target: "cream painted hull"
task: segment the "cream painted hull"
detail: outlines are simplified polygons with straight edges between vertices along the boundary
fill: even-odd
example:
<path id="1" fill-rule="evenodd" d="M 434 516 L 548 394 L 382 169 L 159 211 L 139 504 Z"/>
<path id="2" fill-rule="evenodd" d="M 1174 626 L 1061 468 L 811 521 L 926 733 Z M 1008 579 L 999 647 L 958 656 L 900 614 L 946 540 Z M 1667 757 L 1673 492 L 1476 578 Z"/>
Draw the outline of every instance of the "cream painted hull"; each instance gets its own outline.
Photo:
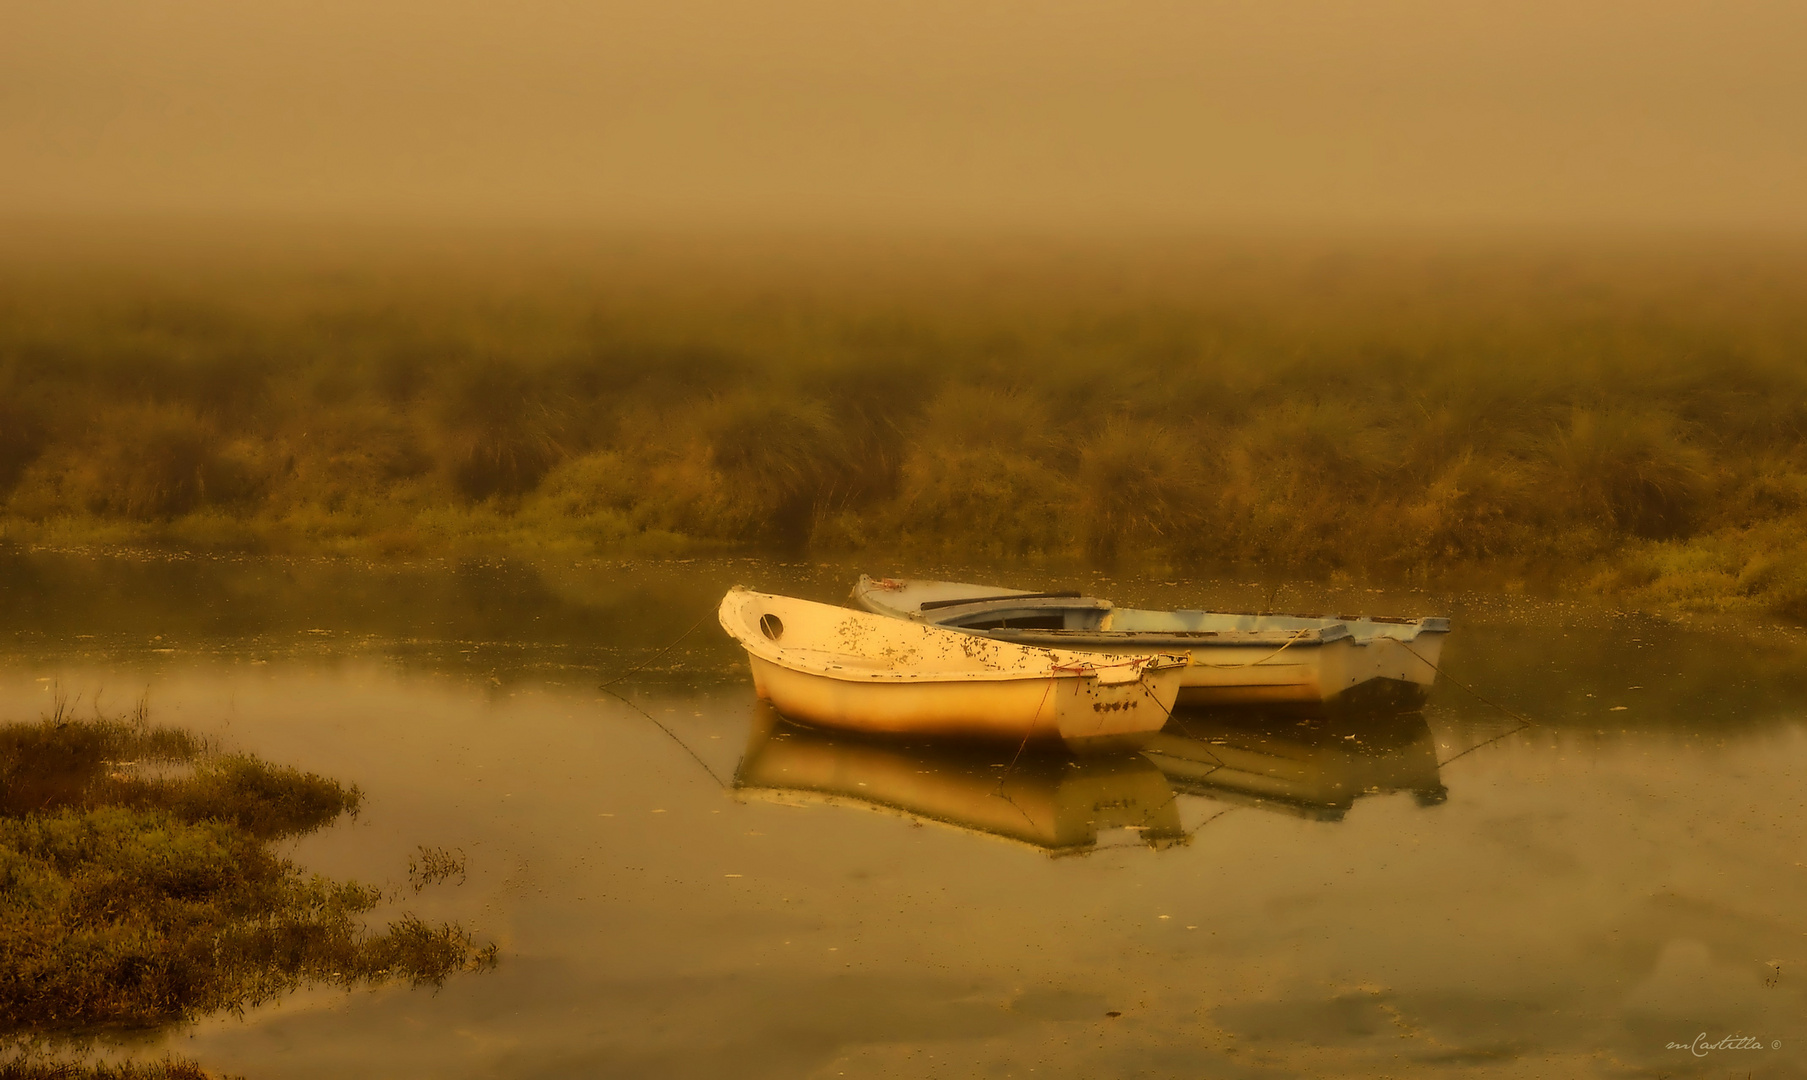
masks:
<path id="1" fill-rule="evenodd" d="M 1211 705 L 1280 704 L 1331 704 L 1359 689 L 1372 693 L 1380 688 L 1369 684 L 1389 684 L 1394 691 L 1421 700 L 1435 680 L 1444 635 L 1422 634 L 1410 644 L 1383 637 L 1364 641 L 1347 638 L 1303 648 L 1292 647 L 1277 652 L 1269 647 L 1215 647 L 1191 649 L 1192 664 L 1182 676 L 1180 701 L 1186 704 Z"/>
<path id="2" fill-rule="evenodd" d="M 1172 651 L 1188 654 L 1192 663 L 1180 673 L 1178 703 L 1199 706 L 1282 705 L 1320 705 L 1334 703 L 1359 687 L 1374 692 L 1366 684 L 1383 681 L 1402 693 L 1421 697 L 1435 681 L 1443 638 L 1442 634 L 1424 634 L 1409 645 L 1389 638 L 1361 642 L 1347 638 L 1325 643 L 1280 647 L 1273 644 L 1176 648 Z M 1097 644 L 1090 650 L 1109 655 L 1134 655 L 1139 650 L 1126 646 Z"/>
<path id="3" fill-rule="evenodd" d="M 792 720 L 821 727 L 872 734 L 977 737 L 1015 742 L 1059 740 L 1077 751 L 1135 745 L 1162 728 L 1176 701 L 1185 658 L 1144 653 L 1111 655 L 1019 645 L 812 602 L 736 589 L 723 598 L 721 624 L 747 651 L 757 694 Z"/>
<path id="4" fill-rule="evenodd" d="M 949 582 L 861 578 L 853 590 L 854 601 L 867 610 L 915 624 L 935 625 L 1018 644 L 1124 656 L 1161 652 L 1187 655 L 1192 662 L 1181 677 L 1180 703 L 1207 706 L 1332 706 L 1367 704 L 1410 707 L 1420 704 L 1435 680 L 1448 624 L 1446 619 L 1394 620 L 1320 616 L 1279 616 L 1193 611 L 1159 612 L 1115 609 L 1109 602 L 1073 593 L 1036 593 Z"/>
<path id="5" fill-rule="evenodd" d="M 1093 678 L 1047 677 L 981 682 L 949 682 L 875 683 L 845 680 L 795 670 L 749 655 L 756 693 L 789 719 L 822 727 L 870 734 L 986 738 L 1008 741 L 1062 741 L 1076 747 L 1135 746 L 1161 728 L 1178 694 L 1179 669 L 1130 683 L 1103 686 Z"/>

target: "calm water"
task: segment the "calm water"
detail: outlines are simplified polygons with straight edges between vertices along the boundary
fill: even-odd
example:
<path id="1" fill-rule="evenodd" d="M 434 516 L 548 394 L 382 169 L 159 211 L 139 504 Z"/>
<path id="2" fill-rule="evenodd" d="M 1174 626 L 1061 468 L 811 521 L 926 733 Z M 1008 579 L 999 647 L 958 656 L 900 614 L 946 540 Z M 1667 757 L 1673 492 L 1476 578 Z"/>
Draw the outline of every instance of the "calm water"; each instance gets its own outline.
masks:
<path id="1" fill-rule="evenodd" d="M 359 784 L 369 796 L 360 817 L 294 843 L 293 856 L 312 870 L 396 886 L 395 911 L 461 920 L 502 945 L 499 969 L 422 991 L 306 992 L 244 1016 L 212 1018 L 152 1043 L 250 1077 L 467 1076 L 1795 1076 L 1807 1073 L 1806 652 L 1793 634 L 1704 632 L 1559 602 L 1288 587 L 1282 607 L 1456 616 L 1444 671 L 1539 724 L 1501 739 L 1517 722 L 1453 685 L 1440 685 L 1423 714 L 1377 721 L 1186 717 L 1180 756 L 1026 761 L 1004 775 L 1005 754 L 851 743 L 772 723 L 714 617 L 610 697 L 596 688 L 681 634 L 734 582 L 838 601 L 858 571 L 964 574 L 1009 584 L 1082 587 L 1138 604 L 1262 606 L 1260 586 L 923 567 L 794 566 L 742 561 L 639 565 L 428 565 L 397 569 L 252 560 L 90 558 L 0 551 L 0 720 L 35 719 L 59 690 L 117 712 L 147 691 L 154 719 L 221 735 L 229 745 Z M 465 851 L 469 876 L 413 895 L 405 886 L 407 858 L 422 843 Z M 1671 1050 L 1700 1036 L 1756 1036 L 1762 1049 Z"/>

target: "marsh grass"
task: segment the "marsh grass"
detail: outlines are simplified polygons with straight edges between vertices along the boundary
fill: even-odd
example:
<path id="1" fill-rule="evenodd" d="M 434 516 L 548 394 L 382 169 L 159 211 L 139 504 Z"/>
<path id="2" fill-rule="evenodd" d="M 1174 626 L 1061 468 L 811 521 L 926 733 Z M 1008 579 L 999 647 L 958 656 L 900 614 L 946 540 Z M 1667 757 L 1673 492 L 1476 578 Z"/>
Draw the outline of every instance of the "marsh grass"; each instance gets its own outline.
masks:
<path id="1" fill-rule="evenodd" d="M 0 327 L 0 534 L 17 539 L 255 546 L 403 557 L 476 549 L 659 555 L 726 547 L 1126 562 L 1427 581 L 1452 575 L 1581 584 L 1659 604 L 1762 610 L 1799 618 L 1807 524 L 1807 251 L 1728 245 L 1325 245 L 1231 243 L 1084 247 L 757 248 L 469 252 L 434 266 L 389 257 L 386 271 L 319 273 L 299 263 L 200 267 L 156 280 L 127 265 L 104 275 L 12 274 Z"/>
<path id="2" fill-rule="evenodd" d="M 271 849 L 271 841 L 312 831 L 358 808 L 360 791 L 314 774 L 220 751 L 187 731 L 150 725 L 146 717 L 74 719 L 60 708 L 40 723 L 0 726 L 0 1046 L 19 1075 L 52 1075 L 69 1062 L 54 1050 L 109 1031 L 167 1025 L 210 1013 L 241 1011 L 312 983 L 352 987 L 392 981 L 437 985 L 452 974 L 494 965 L 495 947 L 479 947 L 466 929 L 405 914 L 380 930 L 366 929 L 361 918 L 383 900 L 381 889 L 307 874 Z M 180 1062 L 167 1066 L 95 1067 L 74 1076 L 199 1075 Z"/>
<path id="3" fill-rule="evenodd" d="M 410 858 L 407 873 L 412 890 L 417 893 L 429 886 L 449 881 L 456 876 L 460 885 L 466 877 L 467 859 L 462 851 L 422 845 L 415 856 Z"/>
<path id="4" fill-rule="evenodd" d="M 207 1071 L 196 1062 L 171 1055 L 154 1061 L 88 1062 L 74 1062 L 42 1057 L 22 1056 L 0 1063 L 0 1080 L 234 1080 L 229 1077 Z"/>

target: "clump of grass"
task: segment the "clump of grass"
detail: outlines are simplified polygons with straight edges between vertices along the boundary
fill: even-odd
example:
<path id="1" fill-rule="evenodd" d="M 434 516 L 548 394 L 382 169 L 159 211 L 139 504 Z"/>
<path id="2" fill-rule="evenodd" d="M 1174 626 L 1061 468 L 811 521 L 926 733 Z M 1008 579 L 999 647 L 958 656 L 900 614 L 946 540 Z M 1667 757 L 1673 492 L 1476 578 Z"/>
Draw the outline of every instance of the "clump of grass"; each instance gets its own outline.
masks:
<path id="1" fill-rule="evenodd" d="M 355 814 L 362 792 L 309 772 L 265 763 L 253 756 L 211 752 L 206 741 L 183 730 L 152 726 L 143 717 L 71 719 L 59 701 L 52 716 L 39 723 L 0 726 L 0 813 L 14 815 L 115 806 L 166 813 L 184 822 L 219 821 L 263 840 L 315 830 L 342 814 Z M 188 766 L 173 776 L 148 775 L 143 766 Z"/>
<path id="2" fill-rule="evenodd" d="M 1623 596 L 1640 605 L 1717 612 L 1761 612 L 1807 623 L 1807 521 L 1798 516 L 1743 529 L 1728 529 L 1684 540 L 1652 542 L 1633 547 L 1603 566 L 1592 585 L 1601 592 Z"/>
<path id="3" fill-rule="evenodd" d="M 457 876 L 461 884 L 466 874 L 466 856 L 462 850 L 423 846 L 419 847 L 417 855 L 410 858 L 408 869 L 408 879 L 414 891 L 418 892 L 429 886 L 447 881 Z"/>
<path id="4" fill-rule="evenodd" d="M 878 512 L 871 534 L 897 536 L 910 546 L 945 551 L 963 548 L 970 553 L 1003 556 L 1056 554 L 1069 549 L 1080 532 L 1071 509 L 1077 495 L 1069 454 L 1062 454 L 1065 431 L 1046 402 L 1034 394 L 954 383 L 941 391 L 914 419 L 908 430 L 894 499 Z"/>
<path id="5" fill-rule="evenodd" d="M 1568 516 L 1596 522 L 1607 531 L 1644 539 L 1668 539 L 1692 533 L 1708 490 L 1709 456 L 1681 434 L 1676 418 L 1658 410 L 1600 412 L 1577 410 L 1547 444 L 1549 479 L 1545 498 L 1569 499 Z"/>
<path id="6" fill-rule="evenodd" d="M 261 494 L 257 445 L 227 439 L 216 425 L 187 404 L 132 405 L 103 410 L 86 433 L 36 462 L 23 480 L 25 505 L 82 510 L 139 521 L 166 521 L 210 507 L 241 505 Z"/>
<path id="7" fill-rule="evenodd" d="M 448 463 L 455 488 L 469 498 L 479 500 L 498 496 L 512 500 L 535 488 L 548 471 L 565 456 L 561 443 L 562 416 L 554 404 L 523 367 L 493 358 L 461 369 L 451 382 L 439 407 L 448 447 Z"/>
<path id="8" fill-rule="evenodd" d="M 43 452 L 48 442 L 46 427 L 35 410 L 15 396 L 9 379 L 0 379 L 0 497 L 10 494 L 28 467 L 34 463 Z"/>
<path id="9" fill-rule="evenodd" d="M 709 462 L 720 478 L 713 521 L 700 522 L 706 532 L 771 541 L 791 549 L 806 546 L 816 515 L 848 492 L 842 436 L 825 406 L 813 401 L 788 401 L 776 395 L 742 395 L 716 402 L 702 412 L 699 425 L 709 453 Z"/>
<path id="10" fill-rule="evenodd" d="M 23 1052 L 9 1060 L 0 1063 L 0 1080 L 239 1080 L 229 1076 L 210 1072 L 191 1060 L 170 1055 L 154 1061 L 145 1062 L 129 1060 L 119 1062 L 89 1061 L 71 1062 Z"/>
<path id="11" fill-rule="evenodd" d="M 245 755 L 222 754 L 187 732 L 151 726 L 144 718 L 77 720 L 55 714 L 40 723 L 0 726 L 0 1030 L 0 1045 L 113 1028 L 164 1025 L 219 1011 L 240 1011 L 314 982 L 353 987 L 393 980 L 436 985 L 456 972 L 492 967 L 497 953 L 457 925 L 429 923 L 409 914 L 374 932 L 361 921 L 383 898 L 377 888 L 308 874 L 270 849 L 270 839 L 316 829 L 358 806 L 359 792 L 328 779 Z M 446 855 L 428 869 L 447 875 Z"/>
<path id="12" fill-rule="evenodd" d="M 166 811 L 179 820 L 221 822 L 262 840 L 308 832 L 326 825 L 341 814 L 355 814 L 363 796 L 358 788 L 289 767 L 270 765 L 251 755 L 231 754 L 211 757 L 196 763 L 188 775 L 179 779 L 140 779 L 127 775 L 117 778 L 100 794 L 106 801 L 141 809 Z"/>
<path id="13" fill-rule="evenodd" d="M 142 705 L 132 717 L 78 719 L 71 715 L 67 698 L 58 691 L 50 715 L 41 722 L 0 726 L 0 816 L 17 817 L 37 812 L 102 805 L 129 780 L 126 770 L 140 763 L 173 765 L 191 763 L 208 751 L 206 740 L 181 729 L 154 727 L 148 723 Z"/>

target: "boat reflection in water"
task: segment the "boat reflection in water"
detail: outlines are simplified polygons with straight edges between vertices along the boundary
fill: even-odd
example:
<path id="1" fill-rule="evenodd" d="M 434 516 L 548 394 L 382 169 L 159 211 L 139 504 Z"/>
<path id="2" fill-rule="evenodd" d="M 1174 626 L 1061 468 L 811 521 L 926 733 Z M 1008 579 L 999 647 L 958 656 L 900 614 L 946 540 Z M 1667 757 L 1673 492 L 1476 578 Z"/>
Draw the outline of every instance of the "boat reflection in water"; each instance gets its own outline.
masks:
<path id="1" fill-rule="evenodd" d="M 1186 840 L 1174 794 L 1164 774 L 1147 757 L 1134 753 L 1078 758 L 1026 752 L 1011 766 L 1014 748 L 961 743 L 912 743 L 864 738 L 792 725 L 762 702 L 756 713 L 749 745 L 734 777 L 734 790 L 740 797 L 853 804 L 1021 842 L 1056 855 L 1081 854 L 1102 846 L 1099 834 L 1124 829 L 1146 846 L 1161 848 Z"/>
<path id="2" fill-rule="evenodd" d="M 1263 718 L 1180 711 L 1144 749 L 1179 793 L 1256 806 L 1319 820 L 1338 821 L 1362 795 L 1410 791 L 1421 806 L 1437 805 L 1446 799 L 1430 728 L 1419 713 L 1301 720 L 1284 717 Z"/>

